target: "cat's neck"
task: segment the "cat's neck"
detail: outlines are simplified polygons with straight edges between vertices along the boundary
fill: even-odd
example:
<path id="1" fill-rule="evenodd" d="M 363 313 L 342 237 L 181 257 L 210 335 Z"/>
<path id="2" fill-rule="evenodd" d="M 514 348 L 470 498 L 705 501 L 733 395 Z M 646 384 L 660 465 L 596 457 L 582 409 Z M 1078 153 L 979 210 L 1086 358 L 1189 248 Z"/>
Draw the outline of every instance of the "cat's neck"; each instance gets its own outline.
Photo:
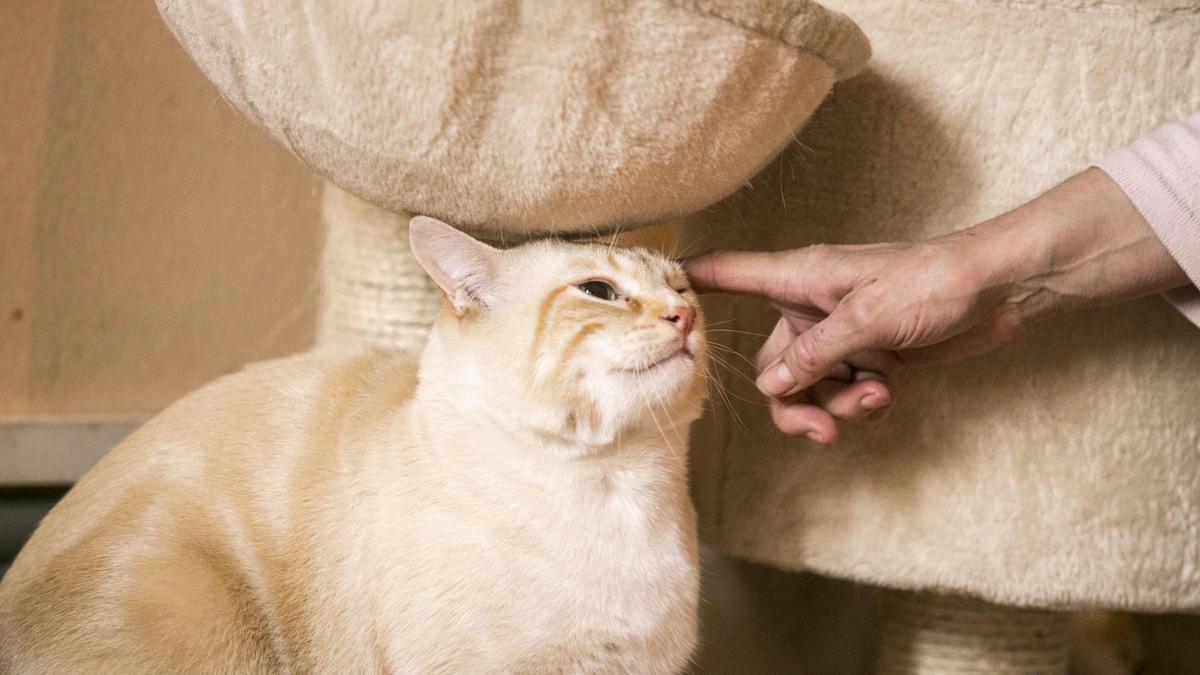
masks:
<path id="1" fill-rule="evenodd" d="M 652 450 L 679 456 L 686 451 L 688 426 L 686 422 L 661 418 L 663 413 L 648 413 L 643 423 L 614 428 L 589 428 L 571 421 L 571 412 L 566 410 L 542 410 L 537 419 L 514 414 L 513 409 L 502 402 L 488 402 L 459 395 L 454 388 L 443 386 L 440 382 L 418 387 L 411 412 L 413 418 L 424 421 L 424 425 L 447 429 L 457 428 L 460 434 L 497 440 L 515 447 L 526 448 L 543 456 L 569 460 L 588 458 L 606 460 L 620 455 L 637 454 Z"/>
<path id="2" fill-rule="evenodd" d="M 456 435 L 490 439 L 544 458 L 575 460 L 589 458 L 604 462 L 623 456 L 628 459 L 640 456 L 681 458 L 685 455 L 689 420 L 675 419 L 665 410 L 651 411 L 633 422 L 621 424 L 586 418 L 575 413 L 567 403 L 520 400 L 494 383 L 481 380 L 477 370 L 469 360 L 450 357 L 448 346 L 440 341 L 435 331 L 422 358 L 417 389 L 414 396 L 413 416 L 427 425 L 444 429 L 457 429 Z"/>

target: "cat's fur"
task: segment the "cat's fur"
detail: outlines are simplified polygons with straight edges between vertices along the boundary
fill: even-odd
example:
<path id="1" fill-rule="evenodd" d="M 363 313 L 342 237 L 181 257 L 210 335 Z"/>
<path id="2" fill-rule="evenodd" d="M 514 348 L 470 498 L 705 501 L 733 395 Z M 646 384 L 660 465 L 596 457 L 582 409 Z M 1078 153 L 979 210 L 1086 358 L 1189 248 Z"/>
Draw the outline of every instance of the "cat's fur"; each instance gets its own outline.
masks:
<path id="1" fill-rule="evenodd" d="M 381 354 L 314 354 L 258 365 L 204 387 L 158 415 L 103 459 L 47 516 L 0 586 L 0 670 L 6 673 L 145 672 L 671 673 L 684 669 L 697 637 L 698 558 L 695 525 L 685 477 L 686 431 L 703 404 L 706 350 L 698 304 L 679 266 L 647 251 L 545 242 L 500 252 L 433 220 L 417 218 L 410 227 L 414 253 L 447 294 L 447 304 L 418 366 Z M 576 283 L 606 278 L 627 297 L 609 302 L 583 293 Z M 697 312 L 691 331 L 681 330 L 679 313 Z"/>

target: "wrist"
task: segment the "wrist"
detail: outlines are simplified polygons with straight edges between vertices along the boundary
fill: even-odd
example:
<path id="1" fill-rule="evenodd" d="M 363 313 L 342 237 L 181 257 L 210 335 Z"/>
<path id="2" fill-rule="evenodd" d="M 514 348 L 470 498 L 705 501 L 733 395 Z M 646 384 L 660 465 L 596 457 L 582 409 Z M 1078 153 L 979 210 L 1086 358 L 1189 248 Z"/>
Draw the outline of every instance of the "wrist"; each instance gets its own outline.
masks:
<path id="1" fill-rule="evenodd" d="M 1104 172 L 1093 168 L 1074 176 L 1022 206 L 966 231 L 990 238 L 999 253 L 986 269 L 1002 292 L 1003 302 L 1015 309 L 1024 321 L 1033 321 L 1051 314 L 1122 301 L 1157 293 L 1187 282 L 1183 272 L 1124 193 Z"/>
<path id="2" fill-rule="evenodd" d="M 990 295 L 994 313 L 1010 313 L 1019 317 L 1021 323 L 1027 323 L 1053 313 L 1061 307 L 1062 300 L 1048 281 L 1058 266 L 1059 253 L 1050 230 L 1043 225 L 1035 207 L 1028 204 L 976 225 L 957 234 L 971 241 L 965 261 L 978 277 L 978 287 Z"/>

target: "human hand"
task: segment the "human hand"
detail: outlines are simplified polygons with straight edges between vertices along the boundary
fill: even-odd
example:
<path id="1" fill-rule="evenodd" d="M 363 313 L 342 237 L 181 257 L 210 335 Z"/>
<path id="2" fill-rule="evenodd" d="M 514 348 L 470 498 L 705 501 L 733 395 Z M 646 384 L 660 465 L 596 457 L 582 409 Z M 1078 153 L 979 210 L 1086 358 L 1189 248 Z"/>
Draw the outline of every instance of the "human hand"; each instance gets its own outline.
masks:
<path id="1" fill-rule="evenodd" d="M 781 312 L 779 323 L 758 354 L 756 386 L 769 397 L 773 421 L 782 431 L 829 444 L 837 437 L 836 420 L 877 419 L 894 398 L 888 381 L 864 380 L 854 372 L 873 371 L 889 377 L 905 365 L 946 362 L 994 350 L 1015 338 L 1031 320 L 1048 313 L 1144 295 L 1187 283 L 1186 277 L 1123 193 L 1103 172 L 1092 169 L 1073 178 L 1018 209 L 964 231 L 920 242 L 851 246 L 816 246 L 775 253 L 715 252 L 688 261 L 687 271 L 697 289 L 752 295 L 770 300 Z"/>
<path id="2" fill-rule="evenodd" d="M 837 436 L 835 419 L 852 420 L 880 419 L 894 400 L 889 381 L 906 363 L 946 361 L 993 349 L 1012 339 L 1021 327 L 1020 315 L 1007 299 L 1006 289 L 968 262 L 968 244 L 953 236 L 925 242 L 866 246 L 816 246 L 777 253 L 717 252 L 688 262 L 688 272 L 696 288 L 759 296 L 771 300 L 782 316 L 757 355 L 757 387 L 768 396 L 773 422 L 786 433 L 806 436 L 820 443 L 831 443 Z M 858 372 L 879 373 L 879 379 L 862 379 Z"/>

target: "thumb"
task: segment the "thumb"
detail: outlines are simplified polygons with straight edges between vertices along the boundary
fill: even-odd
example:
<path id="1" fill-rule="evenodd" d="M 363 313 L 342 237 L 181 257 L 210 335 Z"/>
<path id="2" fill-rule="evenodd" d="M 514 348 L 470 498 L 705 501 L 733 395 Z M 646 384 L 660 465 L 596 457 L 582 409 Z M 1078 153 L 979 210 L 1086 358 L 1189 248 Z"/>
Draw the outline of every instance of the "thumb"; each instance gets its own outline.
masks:
<path id="1" fill-rule="evenodd" d="M 858 352 L 879 347 L 868 324 L 849 318 L 855 315 L 839 308 L 831 315 L 797 336 L 779 355 L 775 360 L 764 368 L 756 381 L 756 386 L 766 395 L 778 398 L 788 396 L 811 386 Z"/>
<path id="2" fill-rule="evenodd" d="M 784 253 L 731 251 L 714 251 L 685 261 L 684 267 L 689 279 L 698 292 L 722 292 L 771 298 L 788 285 L 780 283 L 784 276 L 793 273 L 794 261 L 784 259 Z"/>

